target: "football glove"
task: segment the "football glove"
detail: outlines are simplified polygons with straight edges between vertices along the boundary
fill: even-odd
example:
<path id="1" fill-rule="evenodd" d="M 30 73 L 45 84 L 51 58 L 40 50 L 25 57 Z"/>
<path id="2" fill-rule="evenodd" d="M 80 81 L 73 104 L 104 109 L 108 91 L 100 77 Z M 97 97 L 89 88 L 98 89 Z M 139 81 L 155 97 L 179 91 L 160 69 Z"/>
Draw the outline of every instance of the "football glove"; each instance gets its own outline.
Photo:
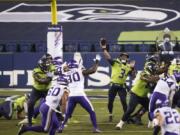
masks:
<path id="1" fill-rule="evenodd" d="M 100 61 L 101 60 L 101 56 L 98 54 L 96 54 L 96 57 L 92 60 L 96 61 Z"/>

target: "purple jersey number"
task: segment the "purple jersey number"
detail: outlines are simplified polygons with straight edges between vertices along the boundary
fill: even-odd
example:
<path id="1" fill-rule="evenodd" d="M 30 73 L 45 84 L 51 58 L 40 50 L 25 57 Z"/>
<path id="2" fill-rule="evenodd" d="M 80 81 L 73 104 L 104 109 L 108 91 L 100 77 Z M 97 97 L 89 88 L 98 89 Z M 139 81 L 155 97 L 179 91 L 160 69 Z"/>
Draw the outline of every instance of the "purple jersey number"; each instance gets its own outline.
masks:
<path id="1" fill-rule="evenodd" d="M 164 111 L 165 119 L 166 123 L 169 124 L 176 123 L 180 123 L 179 114 L 178 116 L 177 112 L 173 111 L 172 112 L 170 111 L 166 111 L 165 113 Z"/>
<path id="2" fill-rule="evenodd" d="M 52 87 L 48 92 L 49 93 L 46 95 L 50 96 L 57 96 L 59 94 L 60 90 L 60 88 L 58 87 Z"/>
<path id="3" fill-rule="evenodd" d="M 80 81 L 80 76 L 78 72 L 76 72 L 70 75 L 68 75 L 69 84 L 70 83 Z"/>

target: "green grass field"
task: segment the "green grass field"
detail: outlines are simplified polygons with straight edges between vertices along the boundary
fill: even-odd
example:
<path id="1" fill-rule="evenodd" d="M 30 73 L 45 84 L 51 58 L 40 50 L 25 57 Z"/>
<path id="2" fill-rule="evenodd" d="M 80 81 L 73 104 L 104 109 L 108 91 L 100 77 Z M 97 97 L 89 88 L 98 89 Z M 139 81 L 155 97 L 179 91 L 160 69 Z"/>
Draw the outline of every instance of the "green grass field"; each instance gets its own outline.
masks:
<path id="1" fill-rule="evenodd" d="M 91 101 L 94 107 L 97 116 L 97 120 L 99 127 L 102 131 L 101 135 L 144 135 L 144 134 L 148 135 L 152 134 L 152 129 L 148 129 L 147 126 L 147 115 L 146 113 L 143 117 L 143 122 L 145 124 L 140 126 L 131 124 L 126 124 L 122 130 L 115 130 L 115 126 L 119 121 L 122 115 L 122 109 L 118 98 L 117 97 L 114 103 L 114 113 L 113 122 L 111 123 L 108 122 L 107 100 L 106 98 L 103 99 L 91 99 Z M 68 125 L 63 132 L 62 135 L 72 135 L 70 134 L 77 135 L 89 135 L 93 134 L 92 131 L 92 127 L 91 122 L 90 122 L 88 113 L 85 111 L 78 105 L 75 110 L 73 114 L 73 117 L 68 124 Z M 20 121 L 15 119 L 15 117 L 11 120 L 7 120 L 3 118 L 0 118 L 0 135 L 16 135 L 18 130 L 18 126 L 15 125 Z M 0 96 L 17 95 L 22 95 L 23 93 L 24 92 L 10 91 L 0 91 Z M 107 96 L 107 92 L 98 90 L 96 91 L 88 91 L 87 94 L 91 96 L 101 96 L 99 95 Z M 25 135 L 40 135 L 42 134 L 31 132 L 27 132 L 29 133 L 25 133 Z M 40 117 L 38 117 L 38 121 L 40 121 Z"/>

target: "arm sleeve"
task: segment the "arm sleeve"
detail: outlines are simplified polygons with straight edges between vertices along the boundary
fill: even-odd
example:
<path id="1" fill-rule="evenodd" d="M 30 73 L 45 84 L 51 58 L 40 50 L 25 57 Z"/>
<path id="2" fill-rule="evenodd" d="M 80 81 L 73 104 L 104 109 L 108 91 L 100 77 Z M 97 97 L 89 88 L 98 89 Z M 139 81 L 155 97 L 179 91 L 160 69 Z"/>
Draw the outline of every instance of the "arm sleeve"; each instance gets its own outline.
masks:
<path id="1" fill-rule="evenodd" d="M 113 59 L 109 59 L 107 60 L 111 66 L 112 65 L 114 64 L 114 60 Z"/>

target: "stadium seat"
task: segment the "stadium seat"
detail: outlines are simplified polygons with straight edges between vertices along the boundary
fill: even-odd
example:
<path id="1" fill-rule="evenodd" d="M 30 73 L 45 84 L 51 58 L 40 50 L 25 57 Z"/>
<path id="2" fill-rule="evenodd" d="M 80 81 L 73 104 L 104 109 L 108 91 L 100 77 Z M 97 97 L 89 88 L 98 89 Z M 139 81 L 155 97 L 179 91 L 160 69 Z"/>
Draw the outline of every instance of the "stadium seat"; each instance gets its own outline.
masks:
<path id="1" fill-rule="evenodd" d="M 20 52 L 31 52 L 32 48 L 32 45 L 30 44 L 21 44 L 20 47 Z"/>
<path id="2" fill-rule="evenodd" d="M 111 44 L 113 45 L 109 45 L 109 51 L 112 52 L 120 52 L 121 50 L 121 45 L 117 44 Z"/>
<path id="3" fill-rule="evenodd" d="M 149 49 L 150 45 L 148 44 L 139 44 L 139 51 L 142 52 L 149 52 Z"/>
<path id="4" fill-rule="evenodd" d="M 92 46 L 90 43 L 80 43 L 79 46 L 79 51 L 82 52 L 91 52 Z"/>
<path id="5" fill-rule="evenodd" d="M 102 49 L 99 44 L 94 44 L 94 51 L 97 52 L 102 52 Z"/>
<path id="6" fill-rule="evenodd" d="M 16 52 L 17 50 L 17 44 L 11 43 L 8 44 L 7 43 L 5 47 L 6 51 L 7 52 Z"/>
<path id="7" fill-rule="evenodd" d="M 0 52 L 3 52 L 4 50 L 4 44 L 0 44 Z"/>
<path id="8" fill-rule="evenodd" d="M 127 52 L 135 52 L 136 50 L 136 45 L 132 44 L 125 44 L 124 47 L 124 51 Z"/>
<path id="9" fill-rule="evenodd" d="M 35 47 L 35 51 L 38 52 L 46 52 L 47 50 L 47 48 L 45 44 L 36 44 Z"/>
<path id="10" fill-rule="evenodd" d="M 78 50 L 78 45 L 76 44 L 71 45 L 73 44 L 64 44 L 64 51 L 67 52 L 77 52 Z"/>

